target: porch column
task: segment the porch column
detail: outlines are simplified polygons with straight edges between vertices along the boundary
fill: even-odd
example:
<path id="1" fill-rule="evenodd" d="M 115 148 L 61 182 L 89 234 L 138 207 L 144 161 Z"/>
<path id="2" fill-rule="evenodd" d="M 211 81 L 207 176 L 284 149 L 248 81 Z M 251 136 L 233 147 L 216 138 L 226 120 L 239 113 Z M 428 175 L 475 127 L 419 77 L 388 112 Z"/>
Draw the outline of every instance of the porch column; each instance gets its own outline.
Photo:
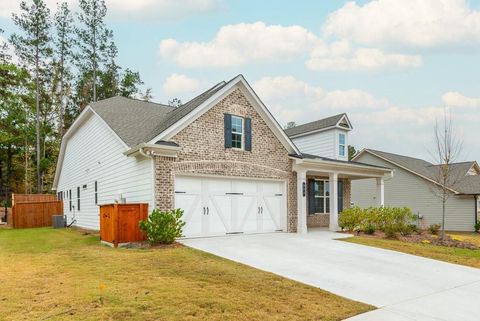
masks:
<path id="1" fill-rule="evenodd" d="M 338 174 L 336 173 L 330 173 L 329 177 L 329 181 L 330 197 L 329 195 L 330 203 L 330 214 L 329 227 L 330 231 L 339 231 L 340 229 L 338 223 Z"/>
<path id="2" fill-rule="evenodd" d="M 303 234 L 307 233 L 307 219 L 306 214 L 307 216 L 306 203 L 306 171 L 302 170 L 303 171 L 297 171 L 297 233 L 301 233 Z"/>
<path id="3" fill-rule="evenodd" d="M 377 206 L 380 207 L 384 206 L 384 181 L 383 177 L 380 177 L 376 178 L 376 196 Z"/>

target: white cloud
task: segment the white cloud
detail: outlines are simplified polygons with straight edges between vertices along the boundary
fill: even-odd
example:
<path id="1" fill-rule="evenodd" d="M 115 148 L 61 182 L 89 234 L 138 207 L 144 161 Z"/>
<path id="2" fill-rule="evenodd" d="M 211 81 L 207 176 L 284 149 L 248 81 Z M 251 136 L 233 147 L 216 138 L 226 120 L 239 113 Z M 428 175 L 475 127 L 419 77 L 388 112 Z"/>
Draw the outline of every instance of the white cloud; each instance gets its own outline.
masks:
<path id="1" fill-rule="evenodd" d="M 161 57 L 174 60 L 179 65 L 187 68 L 210 67 L 226 67 L 240 65 L 250 62 L 258 62 L 285 61 L 305 54 L 307 50 L 313 48 L 318 39 L 315 35 L 304 28 L 299 26 L 266 25 L 263 21 L 249 24 L 245 23 L 233 25 L 227 25 L 220 28 L 213 40 L 206 42 L 179 42 L 173 39 L 169 39 L 161 41 L 159 50 Z"/>
<path id="2" fill-rule="evenodd" d="M 107 18 L 111 18 L 117 20 L 135 20 L 156 19 L 169 20 L 183 17 L 192 14 L 198 14 L 210 12 L 218 9 L 220 5 L 220 0 L 183 0 L 181 1 L 175 0 L 106 0 L 106 4 L 108 9 Z M 0 2 L 0 17 L 5 17 L 10 18 L 13 12 L 19 13 L 19 2 L 12 0 L 4 0 Z M 52 13 L 56 10 L 58 0 L 43 0 Z M 78 10 L 78 0 L 65 0 L 73 10 Z"/>
<path id="3" fill-rule="evenodd" d="M 171 74 L 166 80 L 163 85 L 163 89 L 166 94 L 175 94 L 190 93 L 198 90 L 200 86 L 200 82 L 196 79 L 187 77 L 187 76 L 179 74 Z"/>
<path id="4" fill-rule="evenodd" d="M 253 86 L 262 100 L 281 124 L 285 124 L 290 121 L 294 121 L 298 124 L 309 122 L 336 114 L 346 112 L 352 122 L 354 129 L 350 135 L 350 141 L 357 149 L 368 147 L 418 157 L 429 158 L 433 140 L 433 127 L 436 119 L 440 119 L 443 115 L 443 106 L 428 106 L 417 108 L 402 106 L 397 106 L 385 99 L 376 97 L 370 93 L 358 89 L 338 90 L 329 91 L 318 86 L 314 86 L 290 76 L 284 77 L 264 77 L 255 82 Z M 477 147 L 474 139 L 468 140 L 475 132 L 480 116 L 473 116 L 469 113 L 457 109 L 454 115 L 457 122 L 462 124 L 461 129 L 464 133 L 466 150 L 473 150 Z"/>
<path id="5" fill-rule="evenodd" d="M 442 100 L 446 106 L 447 107 L 472 108 L 480 108 L 480 98 L 471 98 L 463 95 L 457 92 L 447 92 L 442 96 Z"/>
<path id="6" fill-rule="evenodd" d="M 190 68 L 213 67 L 228 67 L 242 65 L 248 63 L 262 62 L 266 63 L 291 61 L 297 59 L 304 59 L 310 53 L 310 57 L 306 63 L 308 69 L 317 70 L 353 70 L 362 71 L 388 68 L 393 69 L 413 68 L 422 65 L 421 57 L 414 55 L 391 54 L 378 49 L 370 48 L 355 48 L 347 41 L 340 41 L 329 44 L 325 42 L 313 33 L 300 26 L 290 26 L 266 25 L 263 21 L 250 24 L 245 23 L 221 27 L 214 38 L 207 42 L 180 42 L 174 39 L 166 39 L 161 41 L 159 49 L 160 57 L 172 60 L 181 67 Z"/>
<path id="7" fill-rule="evenodd" d="M 107 4 L 112 18 L 129 20 L 136 19 L 158 19 L 169 20 L 179 18 L 193 14 L 199 14 L 211 12 L 217 10 L 219 7 L 219 0 L 143 0 L 107 0 Z"/>
<path id="8" fill-rule="evenodd" d="M 466 0 L 377 0 L 366 3 L 362 6 L 353 1 L 347 3 L 341 8 L 330 14 L 322 28 L 324 35 L 352 41 L 357 44 L 372 46 L 407 46 L 417 48 L 428 48 L 455 44 L 466 45 L 480 43 L 480 11 L 471 9 Z"/>
<path id="9" fill-rule="evenodd" d="M 306 61 L 306 65 L 309 69 L 316 70 L 352 70 L 363 71 L 385 69 L 396 69 L 415 68 L 422 65 L 422 58 L 417 55 L 391 54 L 375 48 L 353 48 L 348 41 L 340 41 L 327 45 L 323 43 L 317 46 L 310 54 L 310 59 Z"/>
<path id="10" fill-rule="evenodd" d="M 285 123 L 289 121 L 306 122 L 339 113 L 372 110 L 384 108 L 388 106 L 388 102 L 383 99 L 379 99 L 364 91 L 355 89 L 327 91 L 320 87 L 313 86 L 306 83 L 291 76 L 284 76 L 282 77 L 264 77 L 255 82 L 253 86 L 255 90 L 281 123 Z"/>

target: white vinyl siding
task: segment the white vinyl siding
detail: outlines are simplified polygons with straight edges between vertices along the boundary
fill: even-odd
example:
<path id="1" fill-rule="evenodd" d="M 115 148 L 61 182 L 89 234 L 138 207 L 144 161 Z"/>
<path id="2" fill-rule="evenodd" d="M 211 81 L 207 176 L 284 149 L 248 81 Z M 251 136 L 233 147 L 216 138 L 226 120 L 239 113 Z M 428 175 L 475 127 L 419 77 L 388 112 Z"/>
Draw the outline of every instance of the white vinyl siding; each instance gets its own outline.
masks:
<path id="1" fill-rule="evenodd" d="M 336 128 L 331 129 L 298 137 L 291 139 L 294 143 L 302 153 L 311 154 L 319 156 L 333 159 L 346 160 L 348 159 L 348 131 Z M 339 135 L 340 133 L 345 135 L 345 155 L 341 156 L 339 153 Z"/>
<path id="2" fill-rule="evenodd" d="M 435 195 L 436 190 L 431 183 L 422 178 L 394 165 L 365 152 L 357 161 L 374 165 L 392 168 L 394 169 L 394 178 L 386 179 L 384 184 L 385 192 L 385 206 L 401 207 L 405 206 L 411 208 L 414 213 L 419 214 L 423 216 L 426 224 L 441 223 L 442 204 L 441 199 Z M 474 201 L 473 196 L 452 196 L 447 200 L 446 230 L 467 231 L 472 231 L 474 222 Z M 352 186 L 351 199 L 354 204 L 364 208 L 371 206 L 375 206 L 376 184 L 376 179 L 368 179 L 364 180 L 352 180 Z"/>
<path id="3" fill-rule="evenodd" d="M 71 196 L 75 212 L 76 226 L 99 230 L 99 207 L 95 203 L 95 182 L 97 182 L 98 205 L 113 203 L 120 193 L 129 202 L 149 202 L 149 212 L 154 207 L 153 196 L 153 161 L 149 158 L 142 158 L 128 157 L 122 154 L 126 148 L 100 118 L 96 115 L 91 115 L 70 138 L 67 143 L 58 184 L 57 191 L 69 191 L 70 195 L 64 199 L 64 211 L 67 216 L 68 223 L 72 222 L 74 210 L 70 211 L 69 205 Z M 80 196 L 81 210 L 77 212 L 77 187 L 80 187 Z M 86 189 L 82 189 L 84 185 L 88 185 Z"/>

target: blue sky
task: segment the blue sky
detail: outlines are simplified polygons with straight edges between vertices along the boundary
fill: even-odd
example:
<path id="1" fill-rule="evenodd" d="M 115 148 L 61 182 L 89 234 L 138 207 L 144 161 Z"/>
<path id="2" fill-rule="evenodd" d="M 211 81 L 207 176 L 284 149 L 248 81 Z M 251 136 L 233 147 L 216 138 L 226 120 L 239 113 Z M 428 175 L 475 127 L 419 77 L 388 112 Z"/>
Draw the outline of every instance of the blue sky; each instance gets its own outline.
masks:
<path id="1" fill-rule="evenodd" d="M 355 129 L 351 134 L 351 142 L 358 148 L 368 147 L 431 159 L 434 121 L 442 115 L 445 106 L 452 113 L 457 130 L 465 143 L 461 159 L 480 159 L 478 144 L 480 114 L 480 1 L 452 0 L 304 1 L 275 1 L 178 0 L 107 0 L 109 11 L 107 22 L 114 32 L 121 65 L 140 71 L 146 87 L 152 88 L 155 101 L 165 102 L 176 96 L 185 101 L 218 82 L 229 79 L 240 73 L 244 75 L 280 122 L 294 121 L 300 123 L 347 111 Z M 7 0 L 0 3 L 0 25 L 9 35 L 14 29 L 9 15 L 16 8 L 18 1 Z M 46 0 L 53 8 L 56 1 Z"/>

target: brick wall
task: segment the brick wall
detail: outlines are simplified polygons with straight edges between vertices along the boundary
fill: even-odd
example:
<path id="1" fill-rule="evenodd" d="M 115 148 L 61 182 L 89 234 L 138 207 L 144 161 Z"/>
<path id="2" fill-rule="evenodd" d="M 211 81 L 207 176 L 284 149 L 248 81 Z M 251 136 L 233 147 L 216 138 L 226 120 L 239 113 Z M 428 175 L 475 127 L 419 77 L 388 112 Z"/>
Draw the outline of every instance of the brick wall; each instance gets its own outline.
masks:
<path id="1" fill-rule="evenodd" d="M 279 179 L 286 181 L 288 193 L 287 197 L 288 231 L 292 232 L 296 231 L 297 214 L 296 201 L 296 173 L 292 172 L 292 161 L 288 157 L 288 152 L 248 101 L 239 89 L 235 90 L 188 126 L 174 136 L 171 140 L 183 147 L 176 158 L 156 156 L 156 206 L 163 210 L 174 208 L 174 181 L 175 175 L 188 173 L 240 177 Z M 252 151 L 247 151 L 228 148 L 224 149 L 224 113 L 252 118 Z"/>

